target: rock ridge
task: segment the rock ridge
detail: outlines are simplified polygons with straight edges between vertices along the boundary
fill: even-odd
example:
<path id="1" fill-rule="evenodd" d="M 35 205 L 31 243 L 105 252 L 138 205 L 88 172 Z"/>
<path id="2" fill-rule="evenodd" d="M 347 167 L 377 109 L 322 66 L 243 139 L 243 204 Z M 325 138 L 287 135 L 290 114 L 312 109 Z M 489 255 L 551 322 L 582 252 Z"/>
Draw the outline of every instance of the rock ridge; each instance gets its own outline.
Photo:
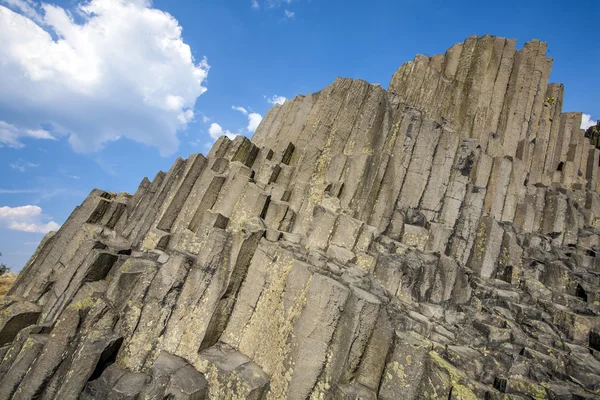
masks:
<path id="1" fill-rule="evenodd" d="M 177 159 L 170 170 L 143 180 L 134 195 L 93 190 L 56 233 L 48 233 L 0 305 L 0 399 L 600 399 L 600 152 L 580 128 L 582 113 L 562 112 L 563 85 L 548 82 L 552 60 L 546 56 L 546 43 L 534 39 L 517 51 L 515 40 L 486 35 L 469 37 L 443 54 L 430 57 L 419 55 L 396 70 L 387 89 L 359 80 L 339 78 L 318 93 L 297 96 L 269 110 L 253 137 L 219 138 L 208 154 Z"/>

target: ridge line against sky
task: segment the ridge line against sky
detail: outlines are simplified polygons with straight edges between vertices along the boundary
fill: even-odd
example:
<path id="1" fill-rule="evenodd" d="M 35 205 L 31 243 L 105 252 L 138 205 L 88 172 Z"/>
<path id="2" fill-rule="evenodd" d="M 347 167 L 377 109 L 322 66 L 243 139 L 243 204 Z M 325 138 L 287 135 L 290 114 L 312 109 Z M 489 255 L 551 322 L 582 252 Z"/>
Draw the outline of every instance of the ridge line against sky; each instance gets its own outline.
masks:
<path id="1" fill-rule="evenodd" d="M 107 190 L 133 192 L 143 177 L 169 168 L 175 158 L 198 152 L 206 153 L 218 136 L 243 134 L 250 137 L 269 108 L 299 94 L 318 91 L 339 76 L 361 78 L 371 82 L 388 82 L 395 70 L 418 53 L 429 55 L 440 53 L 474 33 L 518 38 L 518 47 L 536 37 L 549 43 L 548 56 L 555 58 L 551 80 L 565 83 L 565 111 L 583 111 L 582 128 L 593 125 L 600 112 L 596 96 L 600 88 L 594 65 L 600 65 L 597 33 L 582 16 L 599 14 L 599 2 L 591 0 L 568 5 L 558 1 L 504 2 L 486 3 L 467 1 L 450 4 L 442 1 L 406 2 L 384 1 L 366 6 L 359 1 L 287 0 L 177 1 L 155 0 L 60 0 L 44 2 L 29 0 L 0 0 L 0 145 L 2 176 L 0 183 L 0 250 L 6 263 L 18 271 L 46 231 L 56 229 L 95 186 Z M 544 21 L 561 20 L 561 29 Z"/>

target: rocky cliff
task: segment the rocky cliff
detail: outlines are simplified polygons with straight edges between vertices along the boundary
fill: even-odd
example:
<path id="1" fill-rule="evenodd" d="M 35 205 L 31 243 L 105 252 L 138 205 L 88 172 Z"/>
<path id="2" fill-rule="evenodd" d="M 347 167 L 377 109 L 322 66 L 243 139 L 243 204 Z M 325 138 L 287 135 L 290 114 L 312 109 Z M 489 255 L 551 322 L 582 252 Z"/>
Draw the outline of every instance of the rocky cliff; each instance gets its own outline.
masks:
<path id="1" fill-rule="evenodd" d="M 517 51 L 514 40 L 487 36 L 470 38 L 435 57 L 418 56 L 395 72 L 388 89 L 362 81 L 340 78 L 320 92 L 294 98 L 270 110 L 252 139 L 220 137 L 206 157 L 198 153 L 177 161 L 168 172 L 159 172 L 152 181 L 144 178 L 134 196 L 94 190 L 56 233 L 47 235 L 0 306 L 0 399 L 539 399 L 591 399 L 600 396 L 600 152 L 580 128 L 581 113 L 562 113 L 563 85 L 548 83 L 552 60 L 546 56 L 546 44 L 535 39 Z"/>

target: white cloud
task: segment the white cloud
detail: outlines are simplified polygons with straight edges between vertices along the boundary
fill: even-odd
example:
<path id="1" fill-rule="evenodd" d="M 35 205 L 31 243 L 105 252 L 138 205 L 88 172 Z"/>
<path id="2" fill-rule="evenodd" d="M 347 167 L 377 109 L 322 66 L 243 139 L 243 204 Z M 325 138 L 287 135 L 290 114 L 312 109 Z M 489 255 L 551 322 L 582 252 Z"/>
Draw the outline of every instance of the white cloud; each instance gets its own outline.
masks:
<path id="1" fill-rule="evenodd" d="M 232 106 L 232 109 L 237 111 L 248 117 L 248 124 L 245 130 L 248 133 L 254 133 L 258 126 L 262 120 L 262 116 L 259 114 L 240 106 Z M 242 129 L 238 130 L 237 132 L 233 132 L 228 130 L 224 130 L 220 124 L 214 122 L 209 126 L 208 132 L 213 142 L 219 138 L 220 136 L 224 135 L 232 139 L 241 134 L 242 134 Z M 189 143 L 195 146 L 199 144 L 198 140 Z"/>
<path id="2" fill-rule="evenodd" d="M 40 23 L 42 22 L 42 18 L 40 16 L 38 12 L 35 8 L 36 7 L 35 3 L 31 0 L 2 0 L 2 2 L 6 4 L 11 8 L 25 15 L 34 21 Z"/>
<path id="3" fill-rule="evenodd" d="M 13 222 L 9 227 L 9 229 L 19 231 L 34 233 L 41 233 L 45 234 L 51 231 L 57 231 L 60 227 L 60 225 L 53 221 L 51 221 L 45 224 L 41 223 Z"/>
<path id="4" fill-rule="evenodd" d="M 9 164 L 11 168 L 18 170 L 20 172 L 24 172 L 28 169 L 31 168 L 35 168 L 41 166 L 38 164 L 36 164 L 20 159 L 15 163 L 13 163 Z"/>
<path id="5" fill-rule="evenodd" d="M 208 123 L 211 119 L 209 117 L 202 113 L 200 113 L 201 117 L 203 123 Z"/>
<path id="6" fill-rule="evenodd" d="M 283 5 L 289 5 L 291 4 L 293 0 L 264 0 L 264 5 L 268 8 L 277 8 L 282 6 Z M 260 5 L 259 0 L 251 0 L 251 7 L 254 9 L 259 9 Z"/>
<path id="7" fill-rule="evenodd" d="M 287 19 L 291 19 L 294 18 L 295 14 L 295 12 L 290 11 L 286 9 L 284 11 L 285 16 Z"/>
<path id="8" fill-rule="evenodd" d="M 51 124 L 54 131 L 69 135 L 69 141 L 76 151 L 95 151 L 101 149 L 105 143 L 123 137 L 158 147 L 164 156 L 175 152 L 178 147 L 177 131 L 184 128 L 193 119 L 195 101 L 206 89 L 203 85 L 208 73 L 209 67 L 205 59 L 199 62 L 194 59 L 190 48 L 181 37 L 182 29 L 177 20 L 166 12 L 152 8 L 148 0 L 93 0 L 80 3 L 72 12 L 54 5 L 42 3 L 39 17 L 42 22 L 36 25 L 35 8 L 30 0 L 3 0 L 21 13 L 16 13 L 0 5 L 0 106 L 11 118 L 7 125 L 24 127 L 18 132 L 28 132 L 31 137 L 45 138 L 38 128 L 41 123 Z M 0 131 L 0 142 L 13 147 L 20 147 L 17 136 Z M 81 22 L 75 22 L 71 15 L 76 15 Z"/>
<path id="9" fill-rule="evenodd" d="M 41 215 L 42 209 L 37 206 L 26 205 L 28 206 L 21 206 L 12 208 L 7 206 L 0 207 L 0 218 L 4 219 L 5 218 L 13 218 L 30 217 L 37 216 Z"/>
<path id="10" fill-rule="evenodd" d="M 268 103 L 273 104 L 273 105 L 278 104 L 282 105 L 287 99 L 287 98 L 283 96 L 274 95 L 270 98 L 266 98 L 268 97 L 264 96 L 266 99 Z"/>
<path id="11" fill-rule="evenodd" d="M 253 112 L 249 112 L 246 108 L 239 106 L 232 106 L 232 109 L 238 111 L 244 115 L 248 117 L 248 124 L 246 130 L 249 133 L 253 133 L 256 129 L 262 120 L 262 116 L 260 114 Z"/>
<path id="12" fill-rule="evenodd" d="M 17 164 L 12 164 L 11 162 L 10 166 L 11 168 L 16 169 L 21 172 L 25 172 L 25 167 L 21 165 Z"/>
<path id="13" fill-rule="evenodd" d="M 283 4 L 291 4 L 292 2 L 292 0 L 266 0 L 266 5 L 267 3 L 268 7 L 272 8 L 281 6 Z"/>
<path id="14" fill-rule="evenodd" d="M 28 129 L 30 130 L 26 130 L 27 136 L 38 139 L 55 140 L 57 139 L 48 132 L 48 131 L 41 129 Z"/>
<path id="15" fill-rule="evenodd" d="M 40 191 L 36 189 L 0 189 L 0 194 L 22 194 L 39 193 Z"/>
<path id="16" fill-rule="evenodd" d="M 260 114 L 256 113 L 250 113 L 248 116 L 248 121 L 247 131 L 253 133 L 257 128 L 262 120 L 262 116 Z"/>
<path id="17" fill-rule="evenodd" d="M 233 133 L 228 130 L 224 131 L 222 127 L 218 124 L 213 122 L 210 126 L 208 131 L 211 138 L 214 140 L 218 139 L 220 136 L 225 135 L 231 139 L 236 138 L 234 137 L 238 135 L 235 133 Z"/>
<path id="18" fill-rule="evenodd" d="M 0 225 L 9 229 L 19 231 L 35 233 L 46 233 L 53 230 L 57 230 L 61 227 L 57 223 L 51 220 L 48 222 L 44 222 L 51 218 L 42 214 L 42 210 L 40 207 L 32 205 L 26 205 L 24 206 L 12 207 L 6 206 L 0 207 Z"/>
<path id="19" fill-rule="evenodd" d="M 57 139 L 44 129 L 20 129 L 15 126 L 4 121 L 0 120 L 0 147 L 23 148 L 24 144 L 19 139 L 28 137 L 36 139 L 55 140 Z M 0 71 L 1 69 L 1 58 L 0 60 Z M 0 81 L 3 79 L 0 76 Z M 1 91 L 0 92 L 0 96 L 2 96 Z"/>
<path id="20" fill-rule="evenodd" d="M 232 106 L 232 109 L 240 112 L 245 115 L 248 115 L 248 111 L 243 107 L 239 106 Z"/>
<path id="21" fill-rule="evenodd" d="M 597 121 L 592 120 L 590 114 L 587 114 L 583 113 L 582 116 L 582 120 L 580 128 L 584 130 L 587 130 L 589 127 L 594 126 L 597 124 Z"/>

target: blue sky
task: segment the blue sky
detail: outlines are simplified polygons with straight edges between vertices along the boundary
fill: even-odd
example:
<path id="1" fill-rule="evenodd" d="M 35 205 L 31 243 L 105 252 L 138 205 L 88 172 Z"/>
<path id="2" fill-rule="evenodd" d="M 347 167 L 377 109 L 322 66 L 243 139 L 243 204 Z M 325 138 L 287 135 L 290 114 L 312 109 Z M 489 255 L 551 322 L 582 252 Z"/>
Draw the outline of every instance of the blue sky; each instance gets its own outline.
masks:
<path id="1" fill-rule="evenodd" d="M 583 111 L 593 120 L 600 118 L 600 77 L 600 37 L 595 20 L 600 13 L 600 1 L 466 1 L 242 0 L 116 0 L 66 1 L 0 0 L 0 107 L 0 251 L 4 262 L 17 272 L 34 251 L 44 232 L 58 227 L 94 187 L 116 192 L 133 191 L 144 176 L 153 177 L 159 169 L 167 170 L 176 158 L 206 151 L 218 133 L 250 135 L 274 101 L 320 90 L 339 76 L 363 79 L 386 87 L 395 69 L 418 53 L 428 55 L 440 53 L 471 35 L 488 33 L 518 39 L 518 48 L 533 37 L 548 42 L 548 55 L 554 59 L 551 81 L 566 84 L 564 111 Z"/>

